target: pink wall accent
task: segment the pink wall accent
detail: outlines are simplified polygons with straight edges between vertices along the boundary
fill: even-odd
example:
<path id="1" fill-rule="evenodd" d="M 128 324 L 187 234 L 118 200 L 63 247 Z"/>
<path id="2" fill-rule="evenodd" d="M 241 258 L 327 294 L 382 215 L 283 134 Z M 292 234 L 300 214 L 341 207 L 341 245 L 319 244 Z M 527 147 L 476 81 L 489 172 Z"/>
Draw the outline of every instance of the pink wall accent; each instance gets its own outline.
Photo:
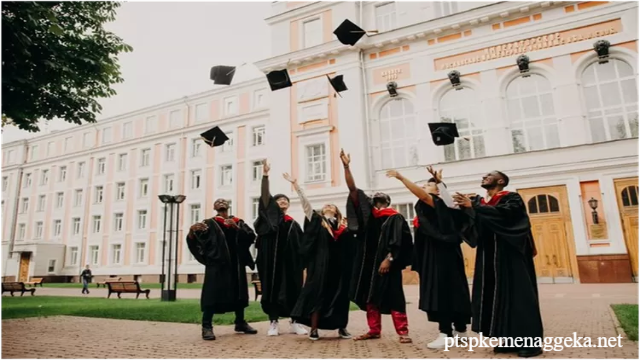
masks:
<path id="1" fill-rule="evenodd" d="M 204 206 L 204 218 L 209 218 L 213 217 L 214 212 L 213 207 L 215 191 L 215 177 L 216 173 L 214 169 L 215 163 L 215 150 L 210 148 L 203 145 L 204 152 L 206 157 L 206 166 L 205 170 L 206 174 L 203 175 L 207 176 L 202 180 L 202 185 L 205 189 L 205 195 L 206 203 L 202 206 Z"/>
<path id="2" fill-rule="evenodd" d="M 212 100 L 210 103 L 210 120 L 214 121 L 219 119 L 220 110 L 219 106 L 220 100 L 216 99 L 217 100 Z"/>
<path id="3" fill-rule="evenodd" d="M 160 133 L 167 131 L 168 127 L 168 115 L 165 113 L 164 113 L 159 116 L 155 118 L 158 119 L 159 119 L 157 126 L 156 124 L 157 132 Z"/>
<path id="4" fill-rule="evenodd" d="M 144 119 L 140 118 L 142 119 L 139 119 L 133 120 L 134 133 L 134 137 L 136 138 L 140 138 L 143 136 L 144 128 Z"/>
<path id="5" fill-rule="evenodd" d="M 333 39 L 333 34 L 334 28 L 332 22 L 332 11 L 333 10 L 329 9 L 324 11 L 323 16 L 323 41 L 324 43 L 331 42 Z"/>
<path id="6" fill-rule="evenodd" d="M 290 135 L 291 149 L 291 177 L 298 179 L 300 174 L 298 167 L 298 145 L 297 136 L 294 134 L 299 130 L 301 130 L 301 126 L 298 123 L 297 116 L 298 118 L 297 110 L 298 106 L 297 97 L 297 83 L 294 83 L 291 88 L 290 95 L 290 119 L 291 131 Z M 293 185 L 291 188 L 293 192 Z"/>
<path id="7" fill-rule="evenodd" d="M 341 185 L 341 181 L 342 177 L 340 171 L 339 165 L 340 161 L 339 159 L 340 147 L 338 130 L 338 115 L 337 98 L 330 94 L 329 99 L 329 124 L 333 126 L 333 128 L 330 133 L 328 159 L 331 170 L 331 175 L 332 181 L 329 186 L 335 187 Z M 334 92 L 333 88 L 330 88 L 332 93 Z M 331 74 L 333 77 L 335 74 Z"/>
<path id="8" fill-rule="evenodd" d="M 52 229 L 53 225 L 53 221 L 59 218 L 52 215 L 52 209 L 55 204 L 57 193 L 53 191 L 54 189 L 54 175 L 57 169 L 57 166 L 53 166 L 47 170 L 49 170 L 49 179 L 47 185 L 44 187 L 47 189 L 37 195 L 46 194 L 46 200 L 44 216 L 43 220 L 43 234 L 42 241 L 49 241 L 53 235 Z M 37 206 L 37 196 L 33 205 Z M 39 184 L 40 179 L 38 179 Z"/>
<path id="9" fill-rule="evenodd" d="M 190 140 L 186 137 L 181 138 L 181 144 L 177 147 L 180 149 L 179 166 L 181 170 L 179 176 L 178 175 L 179 182 L 178 186 L 179 194 L 186 194 L 186 184 L 188 180 L 188 174 L 185 169 L 187 158 L 187 145 Z M 183 239 L 185 235 L 185 229 L 180 225 L 178 235 L 178 263 L 181 264 L 183 263 L 183 259 L 184 243 Z M 187 205 L 184 203 L 179 206 L 180 218 L 182 224 L 182 219 L 185 219 L 187 213 L 186 210 Z"/>
<path id="10" fill-rule="evenodd" d="M 162 151 L 163 149 L 162 144 L 155 144 L 153 150 L 153 161 L 152 176 L 150 180 L 150 184 L 151 188 L 149 202 L 151 204 L 156 204 L 155 199 L 158 199 L 159 192 L 163 181 L 163 177 L 160 173 L 161 162 L 163 153 Z M 155 218 L 157 210 L 158 210 L 157 206 L 151 206 L 150 208 L 149 215 L 151 219 Z M 153 243 L 149 243 L 148 247 L 149 249 L 149 255 L 154 254 L 151 249 L 155 249 L 155 245 Z M 153 264 L 153 256 L 148 256 L 149 264 Z M 151 227 L 149 227 L 148 231 L 151 231 Z"/>
<path id="11" fill-rule="evenodd" d="M 115 154 L 108 154 L 108 157 L 106 163 L 107 170 L 106 177 L 106 181 L 104 193 L 104 211 L 102 215 L 102 239 L 101 254 L 102 254 L 101 265 L 108 265 L 108 254 L 110 253 L 109 242 L 109 237 L 112 227 L 112 203 L 115 197 L 113 190 L 114 186 L 113 182 L 115 170 Z"/>
<path id="12" fill-rule="evenodd" d="M 21 196 L 20 201 L 20 206 L 22 206 L 22 199 L 28 196 L 29 200 L 29 206 L 27 218 L 32 223 L 26 223 L 25 239 L 31 239 L 35 233 L 35 221 L 32 220 L 34 215 L 35 209 L 37 205 L 38 183 L 40 174 L 40 170 L 35 170 L 31 172 L 31 177 L 32 181 L 30 191 L 31 189 L 31 194 L 27 196 Z"/>
<path id="13" fill-rule="evenodd" d="M 90 209 L 91 205 L 90 196 L 90 186 L 83 186 L 84 213 L 82 224 L 82 235 L 85 240 L 87 239 L 89 232 L 91 220 L 90 217 Z M 93 166 L 95 158 L 91 157 L 86 163 L 85 176 L 88 176 L 88 180 L 86 183 L 83 178 L 82 181 L 85 184 L 93 184 L 92 178 L 93 179 L 94 170 Z M 80 249 L 80 263 L 82 267 L 87 264 L 87 247 L 85 242 L 85 246 Z"/>
<path id="14" fill-rule="evenodd" d="M 116 143 L 121 141 L 122 139 L 122 127 L 123 127 L 122 123 L 118 123 L 114 125 L 112 129 L 112 142 Z"/>
<path id="15" fill-rule="evenodd" d="M 250 94 L 248 93 L 243 93 L 240 95 L 239 102 L 239 110 L 241 115 L 246 114 L 250 112 Z"/>
<path id="16" fill-rule="evenodd" d="M 74 191 L 72 190 L 73 180 L 74 178 L 72 170 L 75 164 L 76 163 L 72 162 L 67 165 L 67 175 L 65 183 L 64 195 L 65 199 L 65 206 L 63 215 L 62 230 L 62 243 L 67 244 L 68 242 L 70 226 L 69 219 L 71 219 L 71 213 L 70 213 L 73 200 Z"/>
<path id="17" fill-rule="evenodd" d="M 295 20 L 290 22 L 290 51 L 293 52 L 299 50 L 299 46 L 300 42 L 299 37 L 299 20 Z"/>
<path id="18" fill-rule="evenodd" d="M 54 146 L 56 153 L 57 157 L 58 156 L 63 154 L 64 139 L 60 140 L 59 138 L 58 141 L 57 139 Z"/>
<path id="19" fill-rule="evenodd" d="M 125 227 L 124 258 L 123 265 L 129 265 L 131 254 L 130 248 L 131 244 L 131 234 L 133 226 L 134 216 L 134 201 L 128 201 L 127 203 L 126 212 L 124 216 L 125 222 Z M 129 178 L 126 184 L 126 191 L 133 197 L 137 197 L 137 193 L 139 184 L 136 178 L 136 174 L 138 154 L 139 149 L 134 148 L 129 153 Z M 135 123 L 138 124 L 139 120 Z"/>
<path id="20" fill-rule="evenodd" d="M 246 126 L 240 126 L 238 129 L 237 160 L 235 166 L 237 175 L 236 184 L 236 200 L 237 204 L 236 209 L 236 216 L 242 218 L 245 216 L 245 196 L 246 194 L 244 186 L 245 182 L 245 162 L 244 162 L 246 147 Z"/>

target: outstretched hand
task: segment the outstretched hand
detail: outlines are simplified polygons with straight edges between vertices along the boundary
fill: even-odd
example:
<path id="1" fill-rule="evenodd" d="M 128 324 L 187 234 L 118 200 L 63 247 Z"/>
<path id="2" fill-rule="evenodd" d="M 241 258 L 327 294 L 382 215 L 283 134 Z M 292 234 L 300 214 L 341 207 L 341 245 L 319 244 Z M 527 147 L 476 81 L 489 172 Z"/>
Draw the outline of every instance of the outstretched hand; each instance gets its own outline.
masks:
<path id="1" fill-rule="evenodd" d="M 270 166 L 267 161 L 267 159 L 263 159 L 262 161 L 263 169 L 263 175 L 268 175 L 268 174 L 270 170 Z"/>
<path id="2" fill-rule="evenodd" d="M 436 181 L 437 183 L 441 183 L 442 181 L 442 169 L 436 171 L 432 166 L 427 166 L 427 170 L 432 176 Z"/>
<path id="3" fill-rule="evenodd" d="M 297 179 L 295 179 L 292 177 L 287 173 L 283 173 L 283 178 L 289 182 L 295 185 L 297 183 Z"/>
<path id="4" fill-rule="evenodd" d="M 468 208 L 472 207 L 472 204 L 470 198 L 465 195 L 458 192 L 456 192 L 456 193 L 453 197 L 453 198 L 455 202 L 458 206 Z"/>
<path id="5" fill-rule="evenodd" d="M 386 172 L 386 176 L 390 178 L 395 178 L 399 180 L 403 179 L 402 178 L 402 175 L 397 170 L 391 169 Z"/>
<path id="6" fill-rule="evenodd" d="M 350 163 L 350 154 L 345 154 L 344 150 L 342 149 L 341 148 L 340 157 L 342 162 L 345 167 L 347 167 Z"/>

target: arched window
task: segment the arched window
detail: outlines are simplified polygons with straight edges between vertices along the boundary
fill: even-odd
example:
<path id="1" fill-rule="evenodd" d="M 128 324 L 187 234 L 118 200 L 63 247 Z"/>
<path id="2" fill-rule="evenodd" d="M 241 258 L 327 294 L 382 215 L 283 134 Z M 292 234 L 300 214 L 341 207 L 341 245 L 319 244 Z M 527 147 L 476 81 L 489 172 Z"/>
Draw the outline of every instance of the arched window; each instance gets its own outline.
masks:
<path id="1" fill-rule="evenodd" d="M 611 59 L 605 64 L 593 63 L 584 70 L 581 80 L 583 88 L 585 104 L 588 112 L 588 119 L 591 130 L 593 142 L 597 142 L 634 137 L 638 137 L 638 95 L 636 81 L 632 67 L 625 62 L 615 59 Z"/>
<path id="2" fill-rule="evenodd" d="M 417 144 L 417 128 L 413 104 L 408 100 L 403 98 L 389 100 L 381 109 L 379 118 L 380 130 L 382 167 L 385 169 L 403 167 L 413 165 L 417 165 L 418 161 Z"/>
<path id="3" fill-rule="evenodd" d="M 515 153 L 559 147 L 560 143 L 558 129 L 558 123 L 555 113 L 551 84 L 545 77 L 538 74 L 532 74 L 528 77 L 519 77 L 510 82 L 506 90 L 507 108 L 510 125 L 513 148 Z"/>
<path id="4" fill-rule="evenodd" d="M 638 186 L 630 186 L 625 188 L 624 188 L 621 193 L 622 203 L 623 201 L 623 207 L 639 206 L 638 205 Z"/>
<path id="5" fill-rule="evenodd" d="M 530 214 L 537 214 L 554 213 L 559 212 L 559 204 L 558 199 L 551 195 L 541 194 L 543 195 L 538 195 L 532 198 L 528 201 L 528 208 Z"/>
<path id="6" fill-rule="evenodd" d="M 450 90 L 446 92 L 439 102 L 439 116 L 441 122 L 455 123 L 457 127 L 460 137 L 456 138 L 454 143 L 444 147 L 445 157 L 445 161 L 451 161 L 482 157 L 485 155 L 485 147 L 482 126 L 483 126 L 482 119 L 483 110 L 477 94 L 474 90 L 466 87 L 459 90 Z M 468 138 L 469 140 L 462 139 L 464 137 Z"/>

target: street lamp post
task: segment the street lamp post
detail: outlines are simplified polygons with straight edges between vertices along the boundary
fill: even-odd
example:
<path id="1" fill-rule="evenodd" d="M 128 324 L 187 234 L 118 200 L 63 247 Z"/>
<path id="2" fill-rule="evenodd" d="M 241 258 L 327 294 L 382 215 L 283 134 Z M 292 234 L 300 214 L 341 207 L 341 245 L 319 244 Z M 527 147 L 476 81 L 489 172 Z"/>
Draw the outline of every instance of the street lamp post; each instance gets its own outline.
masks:
<path id="1" fill-rule="evenodd" d="M 183 195 L 160 195 L 159 198 L 161 202 L 165 204 L 165 222 L 164 227 L 165 233 L 162 238 L 166 239 L 166 225 L 167 221 L 166 216 L 166 207 L 168 203 L 170 208 L 169 227 L 169 249 L 165 253 L 166 241 L 163 240 L 162 273 L 162 284 L 161 301 L 175 301 L 176 299 L 178 267 L 178 244 L 179 240 L 178 236 L 179 226 L 179 206 L 187 197 Z M 173 217 L 174 209 L 175 207 L 176 216 L 175 252 L 172 251 L 174 246 L 173 241 L 174 236 L 173 225 Z M 172 275 L 172 260 L 174 260 L 174 270 Z M 165 265 L 165 261 L 167 270 L 166 275 L 164 271 Z M 165 280 L 167 283 L 166 291 L 164 286 Z M 172 253 L 174 254 L 175 258 L 171 259 Z"/>

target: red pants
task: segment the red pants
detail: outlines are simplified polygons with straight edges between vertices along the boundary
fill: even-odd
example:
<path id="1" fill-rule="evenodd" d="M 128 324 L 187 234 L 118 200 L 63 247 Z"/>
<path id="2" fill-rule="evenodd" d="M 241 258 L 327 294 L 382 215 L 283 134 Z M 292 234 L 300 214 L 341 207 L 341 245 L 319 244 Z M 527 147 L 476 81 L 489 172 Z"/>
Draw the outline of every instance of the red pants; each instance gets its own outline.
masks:
<path id="1" fill-rule="evenodd" d="M 376 306 L 372 304 L 367 304 L 367 319 L 370 330 L 369 329 L 369 334 L 374 335 L 380 335 L 381 331 L 381 314 Z M 397 334 L 403 336 L 408 334 L 408 322 L 407 318 L 406 313 L 397 312 L 392 310 L 391 315 Z"/>

